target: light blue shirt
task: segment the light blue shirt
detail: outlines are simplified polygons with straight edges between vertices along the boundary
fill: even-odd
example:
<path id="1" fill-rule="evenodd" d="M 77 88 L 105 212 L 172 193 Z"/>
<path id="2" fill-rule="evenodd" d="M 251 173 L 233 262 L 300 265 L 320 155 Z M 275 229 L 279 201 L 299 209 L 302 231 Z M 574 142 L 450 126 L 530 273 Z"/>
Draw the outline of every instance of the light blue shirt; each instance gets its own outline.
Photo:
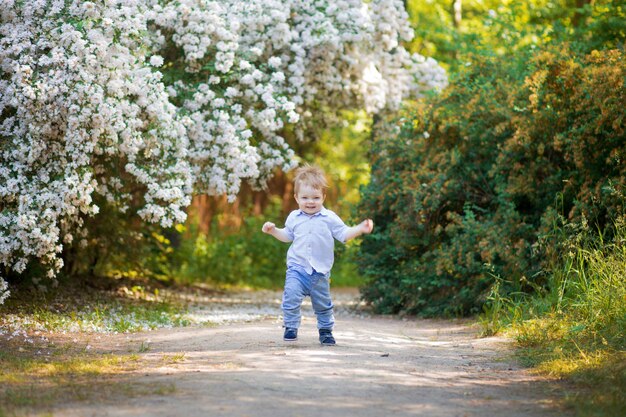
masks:
<path id="1" fill-rule="evenodd" d="M 287 266 L 301 266 L 309 275 L 314 271 L 327 275 L 330 271 L 334 261 L 334 238 L 344 244 L 348 228 L 338 215 L 323 207 L 320 211 L 312 215 L 307 214 L 298 209 L 291 212 L 286 220 L 284 229 L 292 242 L 287 254 Z"/>

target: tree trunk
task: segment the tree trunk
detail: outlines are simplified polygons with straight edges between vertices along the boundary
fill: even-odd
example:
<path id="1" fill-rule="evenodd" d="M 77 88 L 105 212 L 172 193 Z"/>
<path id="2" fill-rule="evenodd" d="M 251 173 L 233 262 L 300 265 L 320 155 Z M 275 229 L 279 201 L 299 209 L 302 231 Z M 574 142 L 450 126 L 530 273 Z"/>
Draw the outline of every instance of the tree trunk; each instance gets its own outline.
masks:
<path id="1" fill-rule="evenodd" d="M 452 5 L 452 15 L 453 19 L 454 27 L 458 29 L 460 26 L 462 19 L 462 0 L 453 0 Z"/>
<path id="2" fill-rule="evenodd" d="M 282 213 L 289 213 L 292 208 L 293 208 L 294 204 L 294 192 L 293 185 L 291 181 L 284 183 L 284 188 L 282 202 Z"/>
<path id="3" fill-rule="evenodd" d="M 190 217 L 196 214 L 199 232 L 206 235 L 208 234 L 215 211 L 214 197 L 206 195 L 197 195 L 192 199 L 192 203 L 189 212 Z"/>
<path id="4" fill-rule="evenodd" d="M 576 10 L 573 17 L 572 18 L 572 24 L 574 27 L 578 27 L 582 22 L 583 16 L 584 18 L 584 13 L 579 12 L 585 5 L 589 4 L 593 4 L 593 0 L 575 0 L 575 4 Z"/>
<path id="5" fill-rule="evenodd" d="M 244 216 L 251 214 L 258 217 L 263 214 L 271 200 L 270 196 L 279 196 L 281 200 L 281 209 L 284 216 L 296 207 L 293 195 L 293 186 L 289 176 L 279 170 L 270 180 L 266 190 L 254 191 L 248 184 L 243 184 L 237 198 L 233 203 L 229 203 L 225 196 L 196 195 L 193 199 L 188 214 L 191 222 L 197 222 L 199 232 L 206 235 L 210 233 L 214 218 L 219 215 L 219 220 L 215 226 L 220 230 L 236 230 L 241 226 Z"/>

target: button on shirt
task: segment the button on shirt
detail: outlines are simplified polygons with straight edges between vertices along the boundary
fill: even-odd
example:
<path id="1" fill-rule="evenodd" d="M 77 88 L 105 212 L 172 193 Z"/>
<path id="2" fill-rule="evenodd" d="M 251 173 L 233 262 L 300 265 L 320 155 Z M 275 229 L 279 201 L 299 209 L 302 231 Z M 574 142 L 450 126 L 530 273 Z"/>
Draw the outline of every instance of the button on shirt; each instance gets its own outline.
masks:
<path id="1" fill-rule="evenodd" d="M 292 242 L 287 254 L 287 266 L 299 266 L 304 268 L 310 275 L 314 270 L 323 274 L 329 274 L 334 261 L 334 239 L 344 243 L 348 226 L 333 212 L 322 207 L 320 211 L 312 215 L 307 214 L 301 210 L 291 211 L 285 223 L 285 230 Z"/>

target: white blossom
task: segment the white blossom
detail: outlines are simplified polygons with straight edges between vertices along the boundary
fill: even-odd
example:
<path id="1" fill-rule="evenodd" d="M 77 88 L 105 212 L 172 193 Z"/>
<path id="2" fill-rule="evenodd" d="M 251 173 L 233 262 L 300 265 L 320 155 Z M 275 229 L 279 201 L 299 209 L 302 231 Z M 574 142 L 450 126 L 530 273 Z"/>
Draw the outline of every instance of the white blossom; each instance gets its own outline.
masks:
<path id="1" fill-rule="evenodd" d="M 0 277 L 0 304 L 2 304 L 10 294 L 10 292 L 8 289 L 8 285 L 5 280 L 1 278 L 3 277 Z"/>
<path id="2" fill-rule="evenodd" d="M 163 65 L 163 61 L 164 62 L 162 57 L 158 55 L 153 55 L 150 59 L 150 65 L 151 65 L 155 67 L 159 67 Z"/>

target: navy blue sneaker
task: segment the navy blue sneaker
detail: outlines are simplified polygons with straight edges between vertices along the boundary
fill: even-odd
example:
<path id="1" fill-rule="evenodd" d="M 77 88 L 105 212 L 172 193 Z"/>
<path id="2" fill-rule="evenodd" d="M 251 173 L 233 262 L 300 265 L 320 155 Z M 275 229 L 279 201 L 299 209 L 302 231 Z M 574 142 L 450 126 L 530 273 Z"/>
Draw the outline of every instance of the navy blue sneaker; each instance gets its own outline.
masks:
<path id="1" fill-rule="evenodd" d="M 284 341 L 289 341 L 289 342 L 298 340 L 297 339 L 297 337 L 298 329 L 294 328 L 285 328 L 284 335 Z"/>
<path id="2" fill-rule="evenodd" d="M 332 334 L 332 333 L 331 329 L 319 329 L 319 340 L 322 345 L 329 346 L 333 346 L 337 343 L 336 342 Z"/>

